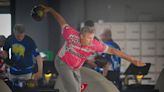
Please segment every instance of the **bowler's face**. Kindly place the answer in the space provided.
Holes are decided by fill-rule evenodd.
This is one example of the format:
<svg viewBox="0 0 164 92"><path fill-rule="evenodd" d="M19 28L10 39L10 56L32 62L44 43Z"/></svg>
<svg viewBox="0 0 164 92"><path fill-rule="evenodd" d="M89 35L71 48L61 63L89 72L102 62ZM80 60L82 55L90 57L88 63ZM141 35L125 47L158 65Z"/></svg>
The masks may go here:
<svg viewBox="0 0 164 92"><path fill-rule="evenodd" d="M82 45L91 45L94 38L94 33L88 33L84 34L81 34L80 38L81 36L80 40L81 39L80 41Z"/></svg>

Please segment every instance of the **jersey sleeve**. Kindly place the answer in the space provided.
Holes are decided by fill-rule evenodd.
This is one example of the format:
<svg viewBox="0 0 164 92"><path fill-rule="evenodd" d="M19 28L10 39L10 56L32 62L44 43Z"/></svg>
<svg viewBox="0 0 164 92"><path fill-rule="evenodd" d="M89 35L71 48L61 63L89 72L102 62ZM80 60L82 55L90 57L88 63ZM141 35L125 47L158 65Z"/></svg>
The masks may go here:
<svg viewBox="0 0 164 92"><path fill-rule="evenodd" d="M70 35L74 35L79 33L73 28L67 24L66 23L63 27L62 32L62 36L63 34L64 39L68 40L70 36Z"/></svg>
<svg viewBox="0 0 164 92"><path fill-rule="evenodd" d="M96 47L95 49L97 52L101 52L106 53L108 49L108 46L102 42L97 40L94 40L94 43Z"/></svg>

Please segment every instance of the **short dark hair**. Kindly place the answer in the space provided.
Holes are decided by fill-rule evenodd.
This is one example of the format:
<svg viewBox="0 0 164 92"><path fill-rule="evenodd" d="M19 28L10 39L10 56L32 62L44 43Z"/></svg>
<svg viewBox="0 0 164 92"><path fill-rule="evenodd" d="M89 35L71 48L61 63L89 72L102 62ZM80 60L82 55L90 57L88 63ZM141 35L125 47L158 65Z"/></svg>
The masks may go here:
<svg viewBox="0 0 164 92"><path fill-rule="evenodd" d="M25 28L23 24L16 24L14 27L14 33L15 35L20 34L25 32Z"/></svg>
<svg viewBox="0 0 164 92"><path fill-rule="evenodd" d="M94 22L91 20L87 20L86 22L85 20L84 26L87 26L94 27Z"/></svg>

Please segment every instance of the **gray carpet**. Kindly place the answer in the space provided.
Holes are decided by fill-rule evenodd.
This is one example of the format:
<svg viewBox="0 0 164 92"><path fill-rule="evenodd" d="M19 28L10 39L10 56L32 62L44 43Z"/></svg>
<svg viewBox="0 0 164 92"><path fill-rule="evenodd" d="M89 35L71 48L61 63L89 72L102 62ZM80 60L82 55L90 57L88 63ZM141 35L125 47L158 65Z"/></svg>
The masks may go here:
<svg viewBox="0 0 164 92"><path fill-rule="evenodd" d="M7 84L6 86L6 83L2 80L0 78L0 89L1 91L0 92L12 92L10 88L9 88Z"/></svg>
<svg viewBox="0 0 164 92"><path fill-rule="evenodd" d="M119 92L119 91L114 85L114 84L105 78L100 74L91 69L84 67L81 69L82 82L84 83L88 83L88 88L84 91L87 92ZM56 88L58 88L60 92L68 92L66 91L65 91L60 80L60 77L58 77L55 87Z"/></svg>

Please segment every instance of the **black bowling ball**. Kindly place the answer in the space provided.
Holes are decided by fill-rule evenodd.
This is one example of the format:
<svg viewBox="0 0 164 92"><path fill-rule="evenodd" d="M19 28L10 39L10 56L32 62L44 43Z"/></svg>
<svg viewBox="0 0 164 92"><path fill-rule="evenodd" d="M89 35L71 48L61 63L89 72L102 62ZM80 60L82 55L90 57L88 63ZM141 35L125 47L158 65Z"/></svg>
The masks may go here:
<svg viewBox="0 0 164 92"><path fill-rule="evenodd" d="M31 15L33 19L37 21L41 21L44 17L45 16L44 9L44 8L40 6L36 6L32 8Z"/></svg>

